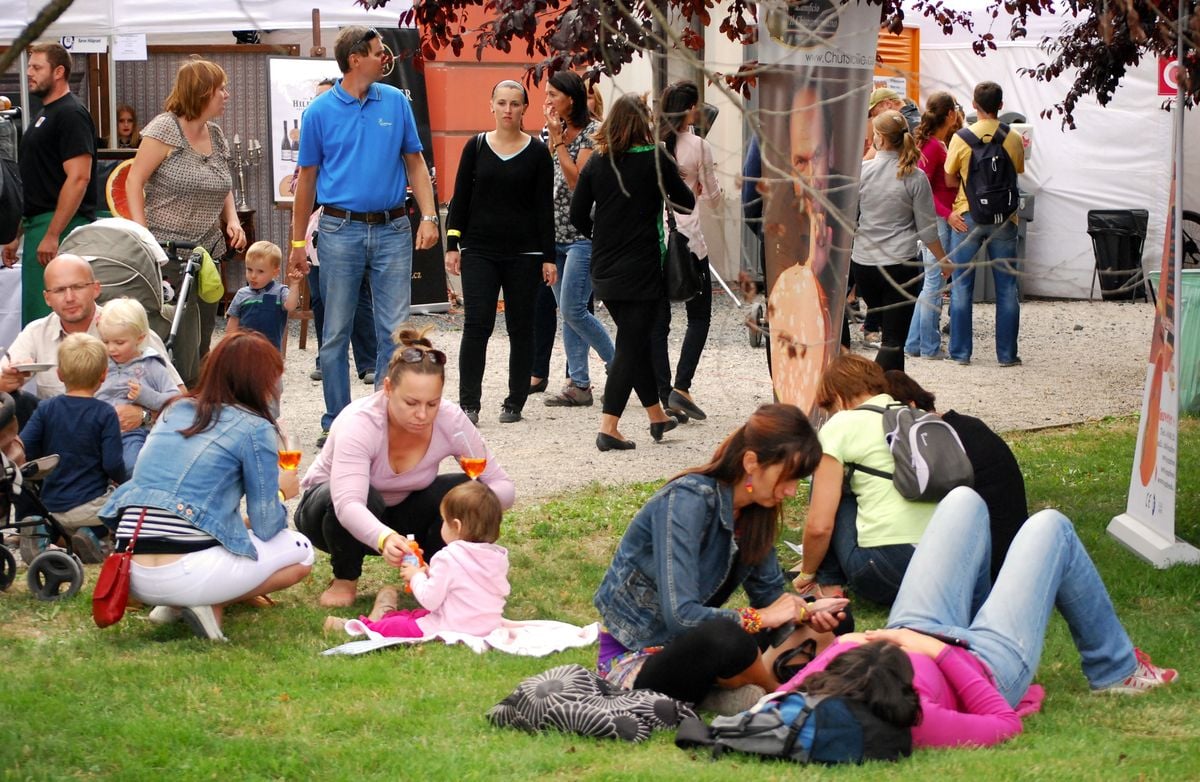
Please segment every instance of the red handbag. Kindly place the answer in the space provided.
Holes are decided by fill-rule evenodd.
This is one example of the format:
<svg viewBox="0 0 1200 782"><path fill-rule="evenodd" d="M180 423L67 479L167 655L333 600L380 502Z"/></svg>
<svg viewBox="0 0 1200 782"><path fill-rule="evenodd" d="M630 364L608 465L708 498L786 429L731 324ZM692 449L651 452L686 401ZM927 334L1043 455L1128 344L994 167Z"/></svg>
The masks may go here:
<svg viewBox="0 0 1200 782"><path fill-rule="evenodd" d="M125 612L129 596L133 550L147 511L143 507L132 537L125 551L112 553L105 560L96 583L92 600L93 618L98 627L103 628L116 623L121 620Z"/></svg>

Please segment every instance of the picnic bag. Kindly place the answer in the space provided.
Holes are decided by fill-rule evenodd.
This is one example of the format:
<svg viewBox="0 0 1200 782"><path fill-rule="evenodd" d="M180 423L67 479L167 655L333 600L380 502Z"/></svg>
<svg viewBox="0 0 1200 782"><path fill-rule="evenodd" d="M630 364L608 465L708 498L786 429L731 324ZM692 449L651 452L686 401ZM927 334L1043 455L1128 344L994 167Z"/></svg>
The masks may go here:
<svg viewBox="0 0 1200 782"><path fill-rule="evenodd" d="M971 153L964 189L973 221L979 225L1001 225L1017 210L1019 196L1016 170L1004 146L1004 141L1010 131L1009 126L1001 123L987 142L981 140L967 128L960 129L956 134L970 147Z"/></svg>
<svg viewBox="0 0 1200 782"><path fill-rule="evenodd" d="M98 627L103 628L119 622L123 618L129 598L132 559L134 546L147 511L143 508L131 539L125 551L121 552L114 552L107 557L98 576L92 599L93 618Z"/></svg>
<svg viewBox="0 0 1200 782"><path fill-rule="evenodd" d="M877 716L863 703L840 697L810 696L802 691L769 693L749 710L732 716L716 717L709 726L697 718L686 718L678 728L675 743L681 750L709 746L715 759L730 751L803 763L819 763L829 765L848 763L860 764L867 760L895 761L912 753L911 728L891 724Z"/></svg>
<svg viewBox="0 0 1200 782"><path fill-rule="evenodd" d="M678 229L673 211L668 205L667 210L668 231L664 259L664 276L668 299L674 302L686 302L700 294L703 284L701 271L697 260L691 252L687 237Z"/></svg>
<svg viewBox="0 0 1200 782"><path fill-rule="evenodd" d="M856 470L891 481L900 495L911 501L937 502L958 486L974 486L973 468L957 432L936 413L913 408L897 403L884 408L872 405L861 405L857 408L881 414L884 435L894 459L894 472L890 473L854 463L849 464L848 477Z"/></svg>

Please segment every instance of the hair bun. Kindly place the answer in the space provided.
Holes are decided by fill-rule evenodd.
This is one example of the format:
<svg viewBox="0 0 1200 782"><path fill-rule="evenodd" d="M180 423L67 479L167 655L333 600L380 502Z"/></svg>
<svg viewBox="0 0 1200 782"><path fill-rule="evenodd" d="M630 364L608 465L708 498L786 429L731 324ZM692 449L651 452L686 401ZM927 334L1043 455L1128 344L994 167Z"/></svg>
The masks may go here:
<svg viewBox="0 0 1200 782"><path fill-rule="evenodd" d="M402 324L393 332L392 339L394 344L400 347L407 347L422 346L428 348L433 348L432 341L425 336L433 327L427 327L419 330L407 324Z"/></svg>

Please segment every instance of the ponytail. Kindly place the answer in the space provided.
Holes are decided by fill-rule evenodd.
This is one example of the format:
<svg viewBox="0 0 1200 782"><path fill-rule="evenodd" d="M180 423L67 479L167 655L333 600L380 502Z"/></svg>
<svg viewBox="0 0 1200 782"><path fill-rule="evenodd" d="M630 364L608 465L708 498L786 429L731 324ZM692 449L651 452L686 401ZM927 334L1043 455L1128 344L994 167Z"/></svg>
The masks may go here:
<svg viewBox="0 0 1200 782"><path fill-rule="evenodd" d="M922 159L922 154L916 145L912 134L906 130L903 134L901 145L898 151L899 164L897 178L904 178L915 170Z"/></svg>
<svg viewBox="0 0 1200 782"><path fill-rule="evenodd" d="M909 131L907 122L899 112L890 110L880 114L873 119L874 130L882 137L886 144L887 149L896 151L899 159L897 178L903 178L912 173L922 159L921 154L915 143L912 135Z"/></svg>

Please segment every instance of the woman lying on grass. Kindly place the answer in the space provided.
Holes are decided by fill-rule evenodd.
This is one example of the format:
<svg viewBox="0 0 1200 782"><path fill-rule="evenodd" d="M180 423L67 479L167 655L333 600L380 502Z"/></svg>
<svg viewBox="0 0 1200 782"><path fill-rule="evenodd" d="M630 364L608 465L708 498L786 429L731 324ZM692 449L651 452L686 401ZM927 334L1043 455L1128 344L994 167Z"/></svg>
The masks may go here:
<svg viewBox="0 0 1200 782"><path fill-rule="evenodd" d="M802 410L789 404L763 405L718 447L710 463L687 471L663 486L634 517L593 600L603 620L598 665L601 674L622 687L651 689L691 703L700 702L714 686L739 693L731 702L709 705L713 710L737 712L778 684L761 654L771 634L759 631L793 623L828 632L836 626L846 599L830 598L809 603L788 593L774 550L782 500L795 494L798 481L810 474L822 455L818 439ZM738 587L743 587L751 605L739 609L723 607Z"/></svg>
<svg viewBox="0 0 1200 782"><path fill-rule="evenodd" d="M1177 680L1177 671L1152 665L1149 656L1133 646L1119 620L1100 577L1069 520L1055 510L1044 510L1031 517L1019 530L989 594L990 538L986 504L971 488L957 488L939 504L912 559L890 613L887 629L842 635L799 674L779 689L809 689L815 693L853 697L866 662L886 659L916 691L923 714L912 728L914 746L994 745L1021 733L1021 716L1038 711L1045 693L1040 686L1030 686L1038 667L1051 610L1057 606L1067 622L1093 693L1139 694ZM879 644L895 644L908 656L879 655ZM978 595L987 595L980 605Z"/></svg>

